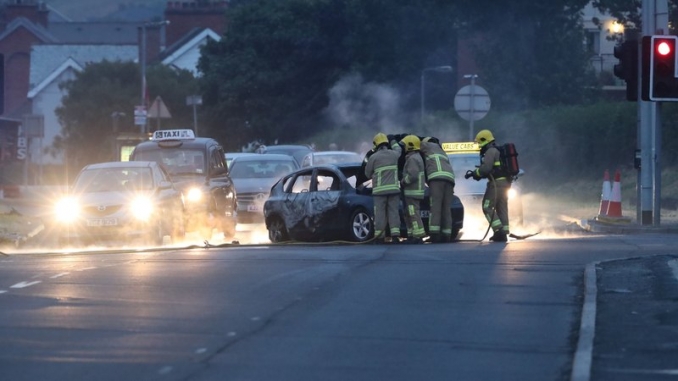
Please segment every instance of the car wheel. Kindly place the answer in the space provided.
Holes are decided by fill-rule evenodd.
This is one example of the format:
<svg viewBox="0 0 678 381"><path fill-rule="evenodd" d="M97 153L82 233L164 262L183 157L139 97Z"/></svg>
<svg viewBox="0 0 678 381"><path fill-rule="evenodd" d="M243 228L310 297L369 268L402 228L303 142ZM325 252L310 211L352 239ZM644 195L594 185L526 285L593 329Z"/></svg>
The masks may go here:
<svg viewBox="0 0 678 381"><path fill-rule="evenodd" d="M236 222L234 218L226 216L221 218L220 226L226 241L231 241L235 237L236 229Z"/></svg>
<svg viewBox="0 0 678 381"><path fill-rule="evenodd" d="M152 246L160 246L163 244L164 232L162 221L155 222L150 230L148 238L148 244Z"/></svg>
<svg viewBox="0 0 678 381"><path fill-rule="evenodd" d="M284 242L289 240L289 235L283 220L278 217L273 217L268 225L269 240L273 243L277 243Z"/></svg>
<svg viewBox="0 0 678 381"><path fill-rule="evenodd" d="M349 226L349 240L355 242L364 242L370 239L373 235L374 231L374 227L373 222L368 213L366 209L361 208L354 211L351 216Z"/></svg>
<svg viewBox="0 0 678 381"><path fill-rule="evenodd" d="M172 222L170 237L172 243L179 243L185 239L185 228L183 216L179 215L175 215Z"/></svg>

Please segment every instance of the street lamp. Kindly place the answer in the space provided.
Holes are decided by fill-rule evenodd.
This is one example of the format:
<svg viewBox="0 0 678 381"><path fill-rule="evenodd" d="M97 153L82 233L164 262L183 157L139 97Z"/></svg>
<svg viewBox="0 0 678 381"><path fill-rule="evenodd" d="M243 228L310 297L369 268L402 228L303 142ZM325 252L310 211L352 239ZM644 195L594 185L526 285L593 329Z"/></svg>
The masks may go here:
<svg viewBox="0 0 678 381"><path fill-rule="evenodd" d="M140 105L146 110L146 92L147 88L146 83L146 48L147 42L146 33L146 29L150 27L163 27L170 24L170 20L163 20L161 21L144 23L140 26L141 30L141 47L139 53L140 57L139 58L141 69L141 101ZM164 49L164 30L161 33L161 45ZM145 133L145 127L146 123L140 125L141 134Z"/></svg>
<svg viewBox="0 0 678 381"><path fill-rule="evenodd" d="M452 72L452 66L439 66L437 67L432 67L423 69L421 75L421 119L423 120L425 112L425 74L427 71L442 72Z"/></svg>

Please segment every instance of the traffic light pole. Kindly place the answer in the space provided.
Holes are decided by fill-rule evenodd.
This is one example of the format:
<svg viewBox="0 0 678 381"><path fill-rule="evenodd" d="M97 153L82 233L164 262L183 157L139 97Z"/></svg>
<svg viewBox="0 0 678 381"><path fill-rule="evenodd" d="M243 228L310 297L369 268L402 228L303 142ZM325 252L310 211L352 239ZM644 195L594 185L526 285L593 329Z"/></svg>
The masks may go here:
<svg viewBox="0 0 678 381"><path fill-rule="evenodd" d="M660 225L661 193L661 167L660 163L661 151L661 128L660 107L658 102L643 101L639 95L639 120L638 131L640 154L640 167L638 175L637 200L638 198L637 219L642 225ZM668 30L668 9L667 0L642 0L642 36L648 36L658 34L665 34ZM641 84L639 90L645 85Z"/></svg>

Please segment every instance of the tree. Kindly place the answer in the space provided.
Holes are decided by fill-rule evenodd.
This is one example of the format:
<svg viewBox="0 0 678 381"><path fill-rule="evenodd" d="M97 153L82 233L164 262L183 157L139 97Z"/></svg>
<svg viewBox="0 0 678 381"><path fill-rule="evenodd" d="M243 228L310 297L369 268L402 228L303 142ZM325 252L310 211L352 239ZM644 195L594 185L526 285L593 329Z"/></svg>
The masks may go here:
<svg viewBox="0 0 678 381"><path fill-rule="evenodd" d="M76 73L74 79L64 82L60 87L66 94L62 100L62 105L55 111L62 127L61 133L56 137L51 150L64 153L67 166L76 172L86 164L114 160L112 150L114 139L112 116L114 112L124 113L117 123L120 132L139 132L139 127L134 125L133 117L135 106L139 104L141 88L140 71L138 64L130 61L104 61L87 64L83 70ZM192 110L185 105L185 97L196 92L197 82L190 72L158 65L148 67L147 72L148 95L151 100L157 95L161 95L173 118L163 124L163 128L184 127L192 125Z"/></svg>

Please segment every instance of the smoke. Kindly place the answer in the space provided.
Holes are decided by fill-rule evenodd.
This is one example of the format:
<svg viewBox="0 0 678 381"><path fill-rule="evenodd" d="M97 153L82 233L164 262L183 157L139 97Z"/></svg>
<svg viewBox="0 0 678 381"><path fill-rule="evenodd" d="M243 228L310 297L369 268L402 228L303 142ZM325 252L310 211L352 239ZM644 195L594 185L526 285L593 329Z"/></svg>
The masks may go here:
<svg viewBox="0 0 678 381"><path fill-rule="evenodd" d="M350 134L353 147L343 147L362 153L370 149L373 136L378 132L389 133L401 133L406 131L410 116L404 112L402 106L403 98L397 89L389 85L370 82L365 83L361 74L351 74L340 79L328 92L329 102L328 107L323 111L323 116L340 141L346 141L346 136Z"/></svg>

